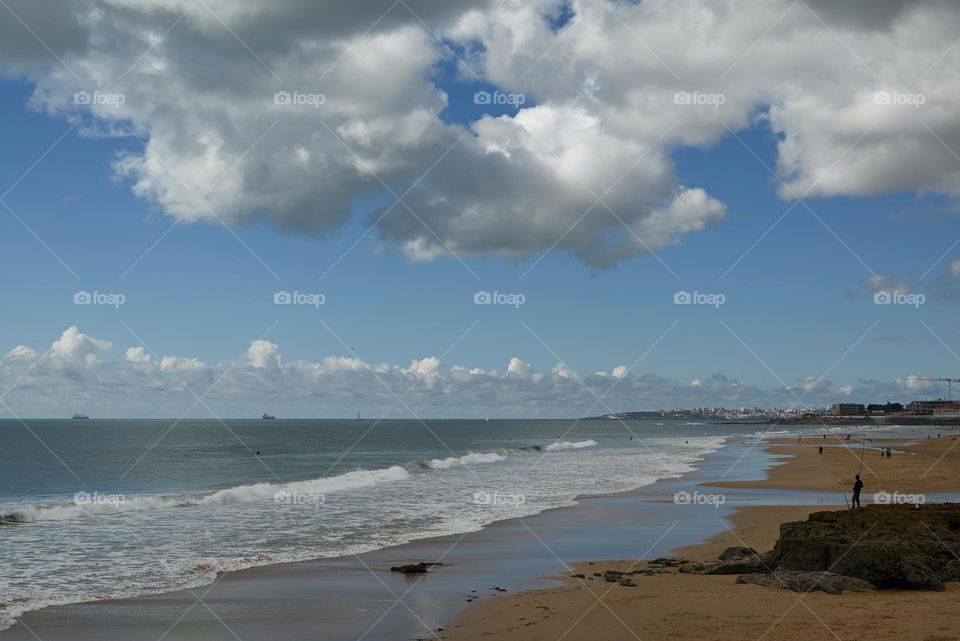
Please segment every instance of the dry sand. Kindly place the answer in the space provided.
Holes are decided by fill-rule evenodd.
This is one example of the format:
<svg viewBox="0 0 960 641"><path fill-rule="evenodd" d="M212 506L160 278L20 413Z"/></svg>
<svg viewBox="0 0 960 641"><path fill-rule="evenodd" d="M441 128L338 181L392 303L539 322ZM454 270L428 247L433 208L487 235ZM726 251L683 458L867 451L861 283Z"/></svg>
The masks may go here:
<svg viewBox="0 0 960 641"><path fill-rule="evenodd" d="M829 595L822 592L799 594L783 590L735 584L735 576L704 576L669 573L633 576L636 587L627 587L593 578L593 572L646 568L644 563L621 561L581 565L573 570L586 575L587 579L566 578L563 587L526 592L473 605L459 625L444 631L441 638L452 641L501 640L547 641L692 640L759 641L763 639L913 640L932 641L960 640L959 584L951 583L945 592L883 591ZM924 433L918 442L897 439L867 444L895 448L892 459L881 458L879 452L866 450L863 469L864 497L868 502L873 492L956 492L960 470L960 442L948 438L927 440ZM752 482L727 482L725 486L849 491L860 455L858 442L805 439L800 445L794 440L772 445L769 452L792 455L786 463L772 469L767 480ZM740 508L732 517L731 532L722 533L702 545L675 551L686 558L714 558L726 546L745 544L762 551L772 548L781 522L804 519L810 512L825 509L819 506L753 507ZM822 457L816 448L825 442L837 447L826 447Z"/></svg>
<svg viewBox="0 0 960 641"><path fill-rule="evenodd" d="M960 439L954 441L951 435L940 439L917 436L918 440L885 438L869 440L864 451L855 434L849 442L838 437L780 440L771 441L776 446L768 448L771 453L791 455L788 464L776 466L769 471L767 479L762 481L705 483L711 486L836 491L849 494L862 456L863 462L861 477L865 484L864 498L880 491L910 493L921 492L956 492L959 488L957 472L960 465ZM876 448L889 447L893 450L891 458L882 457ZM824 447L823 455L817 454L820 446Z"/></svg>

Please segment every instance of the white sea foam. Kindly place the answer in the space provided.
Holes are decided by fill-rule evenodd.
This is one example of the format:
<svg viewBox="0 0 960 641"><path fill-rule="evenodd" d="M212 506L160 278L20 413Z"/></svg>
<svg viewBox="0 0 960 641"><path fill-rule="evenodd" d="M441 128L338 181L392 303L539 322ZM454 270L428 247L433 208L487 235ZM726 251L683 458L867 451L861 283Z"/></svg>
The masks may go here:
<svg viewBox="0 0 960 641"><path fill-rule="evenodd" d="M90 498L97 495L79 493L84 497L71 503L29 505L10 509L0 508L0 520L17 523L30 523L40 521L61 521L85 517L109 516L163 509L229 504L254 503L272 501L279 495L323 495L405 480L411 473L399 465L387 468L372 470L360 470L340 475L290 483L259 483L228 488L206 494L188 495L144 495L128 497L120 495L111 495L111 500L101 502Z"/></svg>
<svg viewBox="0 0 960 641"><path fill-rule="evenodd" d="M594 440L590 439L589 440L579 441L578 442L562 441L548 445L545 449L547 451L557 451L573 449L578 449L595 446L599 444Z"/></svg>
<svg viewBox="0 0 960 641"><path fill-rule="evenodd" d="M724 437L675 437L659 435L639 443L622 440L612 447L594 440L562 441L543 447L550 455L542 458L533 444L517 449L470 453L289 483L259 483L194 494L129 496L112 504L39 503L0 509L20 521L52 521L36 526L11 526L6 532L12 550L30 544L39 554L30 560L14 555L5 571L7 586L0 594L8 609L0 609L0 630L24 612L52 604L149 594L210 583L219 572L284 562L358 553L434 536L462 534L503 519L528 516L556 507L574 505L578 496L627 491L690 471L706 454L722 446ZM298 509L296 504L281 505L272 500L278 493L331 495L331 499L315 509ZM523 504L494 502L478 507L473 499L477 491L525 495ZM107 561L64 552L63 539L100 550Z"/></svg>
<svg viewBox="0 0 960 641"><path fill-rule="evenodd" d="M506 456L496 452L488 452L484 453L470 453L466 455L458 457L450 457L442 459L433 459L427 463L427 467L434 469L448 469L455 466L487 463L505 460Z"/></svg>

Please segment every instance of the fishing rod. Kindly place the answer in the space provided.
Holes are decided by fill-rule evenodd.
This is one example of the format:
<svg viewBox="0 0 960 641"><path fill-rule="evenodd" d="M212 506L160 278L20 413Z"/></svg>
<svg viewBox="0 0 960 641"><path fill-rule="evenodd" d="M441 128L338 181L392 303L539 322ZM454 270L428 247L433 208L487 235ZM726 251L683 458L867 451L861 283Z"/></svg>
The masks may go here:
<svg viewBox="0 0 960 641"><path fill-rule="evenodd" d="M860 461L858 469L857 476L859 476L862 471L863 462L865 450L866 438L866 434L865 432L866 428L864 425L863 429L862 440L861 454Z"/></svg>

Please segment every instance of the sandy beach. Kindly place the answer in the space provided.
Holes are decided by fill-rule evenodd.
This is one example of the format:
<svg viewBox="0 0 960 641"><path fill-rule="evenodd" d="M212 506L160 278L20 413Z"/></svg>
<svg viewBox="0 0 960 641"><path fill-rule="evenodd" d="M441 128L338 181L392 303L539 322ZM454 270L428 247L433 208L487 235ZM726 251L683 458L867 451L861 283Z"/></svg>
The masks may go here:
<svg viewBox="0 0 960 641"><path fill-rule="evenodd" d="M634 575L635 588L605 582L593 573L651 568L644 559L576 565L572 573L585 575L583 579L566 577L562 587L528 592L472 607L459 624L443 635L453 641L488 639L518 640L559 639L725 639L922 639L926 641L960 640L960 624L955 615L960 584L948 584L945 592L888 590L830 595L823 592L800 593L735 583L735 576L702 576L678 573L675 569L660 570L658 574ZM953 492L960 467L960 449L951 436L927 440L925 436L892 438L867 443L869 447L892 447L895 453L890 459L882 458L879 451L867 449L863 457L864 497L871 501L873 492ZM794 440L771 441L768 452L788 457L786 462L771 469L766 480L713 482L705 484L713 487L848 491L860 459L859 442L833 439L820 455L817 449L829 440L806 438L799 444ZM763 552L774 546L782 522L801 520L822 506L745 506L735 509L729 529L701 544L674 549L674 555L694 560L713 559L728 546L745 545ZM828 509L844 509L842 502Z"/></svg>
<svg viewBox="0 0 960 641"><path fill-rule="evenodd" d="M51 607L25 614L18 625L0 632L0 641L43 639L49 641L270 639L305 640L357 638L391 640L434 638L448 640L503 639L793 639L960 639L960 627L951 616L960 583L949 584L945 592L881 591L834 596L819 592L802 595L783 590L735 584L736 576L698 576L647 565L649 560L669 555L694 560L713 560L725 547L743 545L764 552L775 543L781 523L802 520L812 511L841 510L860 459L861 441L834 440L818 452L824 441L819 438L769 440L738 437L700 463L695 471L626 493L582 498L577 505L507 520L461 535L437 537L354 556L267 566L223 574L213 585L148 596ZM907 433L900 437L878 433L864 451L864 503L872 502L874 492L932 492L932 500L956 499L950 479L960 473L960 448L950 433L939 439ZM389 571L392 565L437 560L445 564L424 575L410 577ZM635 586L621 586L593 576L609 570L651 570L634 576ZM675 502L677 492L724 499L705 504ZM893 447L893 458L882 458L877 447Z"/></svg>

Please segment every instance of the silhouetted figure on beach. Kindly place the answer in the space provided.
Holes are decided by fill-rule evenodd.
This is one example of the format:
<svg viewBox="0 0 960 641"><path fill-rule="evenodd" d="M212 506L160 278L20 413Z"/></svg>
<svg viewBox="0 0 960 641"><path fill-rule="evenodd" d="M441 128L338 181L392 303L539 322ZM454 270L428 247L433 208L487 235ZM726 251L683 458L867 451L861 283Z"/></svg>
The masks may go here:
<svg viewBox="0 0 960 641"><path fill-rule="evenodd" d="M823 453L823 448L821 445L819 448L819 454L822 455Z"/></svg>
<svg viewBox="0 0 960 641"><path fill-rule="evenodd" d="M864 485L861 479L859 474L855 475L856 481L853 487L852 503L851 508L857 507L861 507L860 496L861 491Z"/></svg>
<svg viewBox="0 0 960 641"><path fill-rule="evenodd" d="M891 458L892 451L891 448L888 447L886 452L886 456L888 459Z"/></svg>

